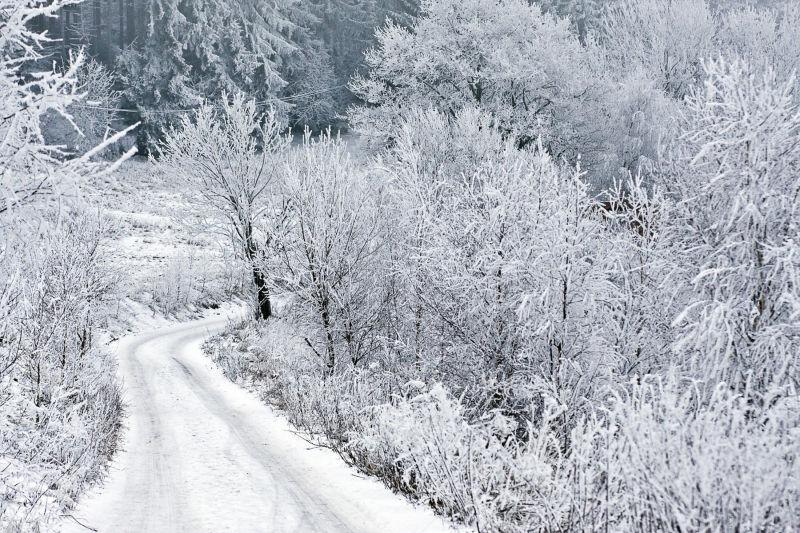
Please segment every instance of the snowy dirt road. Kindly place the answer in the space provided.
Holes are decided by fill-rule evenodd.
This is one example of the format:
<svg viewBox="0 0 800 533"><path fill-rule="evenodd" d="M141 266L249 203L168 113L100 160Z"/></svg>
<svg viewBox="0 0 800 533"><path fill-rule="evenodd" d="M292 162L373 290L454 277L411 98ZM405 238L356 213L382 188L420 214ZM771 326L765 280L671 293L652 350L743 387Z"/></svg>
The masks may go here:
<svg viewBox="0 0 800 533"><path fill-rule="evenodd" d="M292 431L287 422L249 393L227 380L200 351L201 344L208 335L224 328L227 318L221 315L122 339L117 348L129 412L121 445L106 483L85 497L64 523L64 531L84 533L92 529L107 533L138 532L359 532L404 533L449 531L448 527L429 510L415 507L374 480L361 477L329 450L312 448Z"/></svg>

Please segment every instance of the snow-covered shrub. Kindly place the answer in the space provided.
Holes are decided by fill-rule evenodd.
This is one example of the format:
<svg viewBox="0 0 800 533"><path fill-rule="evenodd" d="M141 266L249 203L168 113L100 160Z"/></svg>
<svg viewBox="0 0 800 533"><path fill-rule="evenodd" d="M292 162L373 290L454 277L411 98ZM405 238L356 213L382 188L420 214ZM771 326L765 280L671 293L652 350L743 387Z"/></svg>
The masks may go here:
<svg viewBox="0 0 800 533"><path fill-rule="evenodd" d="M501 440L514 430L515 423L499 414L490 422L500 434L497 438L483 427L470 425L466 420L463 406L449 395L441 384L435 384L431 390L394 405L389 404L376 408L371 422L351 445L362 453L375 470L386 477L387 482L461 520L476 524L479 530L489 530L489 524L496 523L502 503L497 500L497 488L503 485L514 454Z"/></svg>
<svg viewBox="0 0 800 533"><path fill-rule="evenodd" d="M475 526L480 531L569 531L607 529L615 531L778 531L798 528L797 506L800 499L798 451L798 404L782 402L754 417L751 399L720 385L706 403L697 388L673 378L648 380L610 399L609 407L579 421L572 432L570 448L563 449L558 434L551 429L562 413L556 402L548 402L539 424L529 424L522 439L515 422L495 412L471 423L463 405L438 384L422 394L374 408L362 423L363 431L347 447L387 483Z"/></svg>
<svg viewBox="0 0 800 533"><path fill-rule="evenodd" d="M350 160L344 144L328 132L313 140L307 130L303 146L288 156L283 169L283 184L284 204L288 206L285 229L275 241L277 250L275 254L279 283L292 293L291 309L308 332L308 345L325 364L327 375L333 374L339 367L359 364L379 348L378 332L383 304L381 281L382 266L380 254L386 228L381 218L379 189Z"/></svg>
<svg viewBox="0 0 800 533"><path fill-rule="evenodd" d="M59 519L61 511L74 505L78 497L89 484L97 483L117 445L117 434L123 409L122 392L115 378L116 360L107 353L92 349L68 385L59 388L56 397L38 407L25 398L25 391L10 379L3 378L0 385L12 397L0 412L0 463L3 471L0 475L0 529L7 530L36 531Z"/></svg>
<svg viewBox="0 0 800 533"><path fill-rule="evenodd" d="M151 305L163 315L170 316L184 310L194 310L213 306L243 293L242 281L246 277L244 272L231 264L216 265L207 263L205 258L194 255L184 254L169 259L161 272L156 275L149 283L149 288L152 298Z"/></svg>
<svg viewBox="0 0 800 533"><path fill-rule="evenodd" d="M764 62L765 65L776 56L775 49L779 24L777 11L772 9L766 9L753 6L744 6L725 12L721 18L722 29L719 33L719 41L729 54L734 54L748 61L755 63Z"/></svg>
<svg viewBox="0 0 800 533"><path fill-rule="evenodd" d="M212 357L229 379L250 386L256 386L261 396L266 400L278 406L283 406L283 389L288 383L287 376L318 372L321 363L308 354L308 347L288 321L277 318L266 323L256 324L246 321L239 323L232 323L223 334L212 337L206 344L204 348Z"/></svg>
<svg viewBox="0 0 800 533"><path fill-rule="evenodd" d="M598 459L597 437L602 430L598 422L578 423L570 453L562 449L559 435L551 429L561 415L561 409L553 400L546 403L539 423L518 427L517 422L496 411L475 419L458 399L452 397L441 384L434 384L429 391L374 408L365 423L363 433L348 444L385 482L482 531L547 531L578 530L600 522L601 515L596 514L597 489L602 478L602 464L594 462Z"/></svg>
<svg viewBox="0 0 800 533"><path fill-rule="evenodd" d="M309 347L305 338L306 333L285 319L277 318L265 323L249 323L235 324L223 334L215 337L206 343L205 350L229 378L254 390L266 401L283 410L291 422L314 438L324 437L324 444L340 452L346 460L354 461L347 454L344 445L353 434L360 433L360 421L363 409L385 401L389 398L386 385L371 372L346 369L329 376L325 364Z"/></svg>
<svg viewBox="0 0 800 533"><path fill-rule="evenodd" d="M654 378L633 386L631 392L616 397L611 403L607 424L616 430L602 446L608 447L606 460L599 459L610 485L602 489L615 496L607 515L613 529L631 531L786 531L800 528L800 516L797 511L800 500L800 408L795 391L773 391L764 396L746 388L741 395L723 384L714 387L710 397L694 384L671 377ZM754 405L770 405L764 409L754 409Z"/></svg>
<svg viewBox="0 0 800 533"><path fill-rule="evenodd" d="M794 82L781 82L773 71L752 70L742 62L720 59L706 63L706 85L687 98L687 111L682 125L683 135L673 148L669 166L663 168L659 178L665 191L676 199L669 229L675 251L674 256L691 296L676 321L676 351L689 373L713 386L720 381L738 389L749 382L759 391L771 383L797 383L800 330L795 304L800 290L800 256L797 252L800 223L800 182L796 176L800 165L800 115L794 103Z"/></svg>
<svg viewBox="0 0 800 533"><path fill-rule="evenodd" d="M192 305L197 295L197 291L191 272L194 262L192 257L181 257L171 259L163 270L152 283L152 290L153 304L159 311L166 315L170 315L181 309L184 309Z"/></svg>
<svg viewBox="0 0 800 533"><path fill-rule="evenodd" d="M121 394L115 376L116 361L95 344L94 336L98 327L103 325L114 279L103 260L104 222L92 213L69 213L49 216L33 228L21 226L22 238L7 241L6 257L0 272L0 280L14 282L16 289L12 308L8 311L0 351L0 470L0 526L35 531L40 520L51 520L62 508L70 506L88 483L96 482L116 445L116 434L121 414Z"/></svg>

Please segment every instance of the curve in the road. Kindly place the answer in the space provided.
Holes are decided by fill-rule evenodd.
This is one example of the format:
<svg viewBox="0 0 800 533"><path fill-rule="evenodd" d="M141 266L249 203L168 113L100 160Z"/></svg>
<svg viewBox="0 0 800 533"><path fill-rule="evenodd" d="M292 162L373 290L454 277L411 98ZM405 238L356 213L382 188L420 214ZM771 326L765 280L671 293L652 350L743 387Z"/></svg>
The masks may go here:
<svg viewBox="0 0 800 533"><path fill-rule="evenodd" d="M226 380L201 353L202 342L211 334L225 328L227 317L218 316L123 339L117 349L128 408L127 429L107 482L82 501L63 530L86 533L86 526L107 533L182 532L340 532L419 533L451 530L428 510L416 508L375 481L359 477L329 450L310 449L305 441L294 434L285 421L252 395Z"/></svg>

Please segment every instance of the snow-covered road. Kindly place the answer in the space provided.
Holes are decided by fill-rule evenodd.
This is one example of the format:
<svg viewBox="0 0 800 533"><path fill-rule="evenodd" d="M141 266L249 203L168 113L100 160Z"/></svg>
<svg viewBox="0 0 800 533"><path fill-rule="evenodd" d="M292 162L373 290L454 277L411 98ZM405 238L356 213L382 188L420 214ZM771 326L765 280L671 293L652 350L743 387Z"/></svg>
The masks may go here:
<svg viewBox="0 0 800 533"><path fill-rule="evenodd" d="M122 442L106 484L85 497L64 524L65 531L85 533L90 528L104 532L299 532L332 531L398 533L449 531L442 521L427 509L417 508L386 489L376 480L363 478L328 450L312 448L292 431L287 422L249 393L225 379L199 350L204 338L225 326L226 318L218 316L122 339L117 347L129 410Z"/></svg>

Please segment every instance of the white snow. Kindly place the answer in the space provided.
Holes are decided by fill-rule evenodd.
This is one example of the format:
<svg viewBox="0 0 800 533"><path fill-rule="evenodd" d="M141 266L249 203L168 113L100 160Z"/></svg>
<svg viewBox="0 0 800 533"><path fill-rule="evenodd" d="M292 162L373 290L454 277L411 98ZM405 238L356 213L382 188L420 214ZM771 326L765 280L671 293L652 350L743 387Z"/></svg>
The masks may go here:
<svg viewBox="0 0 800 533"><path fill-rule="evenodd" d="M200 351L205 337L223 328L232 311L224 311L215 316L123 338L116 344L129 412L119 451L114 459L107 483L86 496L63 525L65 532L85 532L87 527L103 532L244 531L287 532L342 531L391 533L453 531L429 509L417 507L384 487L379 481L360 476L329 449L314 448L295 433L287 422L251 394L226 379Z"/></svg>

